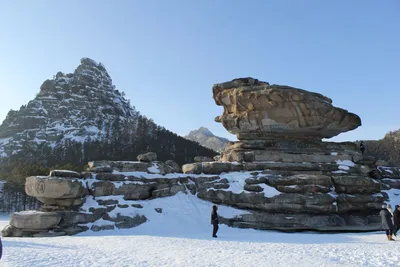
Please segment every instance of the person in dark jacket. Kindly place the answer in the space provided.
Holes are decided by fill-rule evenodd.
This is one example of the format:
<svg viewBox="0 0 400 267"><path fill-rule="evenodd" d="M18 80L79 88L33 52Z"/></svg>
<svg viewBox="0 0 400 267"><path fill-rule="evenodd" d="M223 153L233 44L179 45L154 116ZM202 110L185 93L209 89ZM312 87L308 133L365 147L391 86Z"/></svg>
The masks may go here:
<svg viewBox="0 0 400 267"><path fill-rule="evenodd" d="M213 232L212 237L217 238L217 233L219 228L218 224L219 224L218 214L217 211L218 207L215 205L214 204L212 208L211 219L211 223L213 226Z"/></svg>
<svg viewBox="0 0 400 267"><path fill-rule="evenodd" d="M365 145L363 141L361 141L360 144L360 149L362 153L363 155L365 151Z"/></svg>
<svg viewBox="0 0 400 267"><path fill-rule="evenodd" d="M394 240L392 237L394 226L393 227L392 217L391 213L387 210L387 205L385 204L383 205L382 206L382 210L381 208L380 215L381 217L383 230L387 231L386 232L387 239L391 241L395 241Z"/></svg>
<svg viewBox="0 0 400 267"><path fill-rule="evenodd" d="M395 209L393 213L393 218L394 230L393 235L396 236L397 236L397 233L400 228L400 206L396 204Z"/></svg>

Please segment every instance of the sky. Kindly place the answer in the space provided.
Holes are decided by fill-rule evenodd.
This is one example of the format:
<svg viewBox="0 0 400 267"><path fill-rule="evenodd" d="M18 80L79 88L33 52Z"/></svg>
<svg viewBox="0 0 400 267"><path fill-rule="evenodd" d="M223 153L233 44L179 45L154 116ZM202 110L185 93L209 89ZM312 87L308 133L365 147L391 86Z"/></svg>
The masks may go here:
<svg viewBox="0 0 400 267"><path fill-rule="evenodd" d="M0 1L0 122L4 119L10 109L18 109L34 98L44 80L50 79L59 71L71 74L79 64L82 57L88 57L104 64L118 90L124 91L136 109L162 126L182 136L201 126L209 128L214 134L235 140L235 136L228 133L222 125L214 121L215 117L222 114L223 108L216 105L212 97L212 85L241 77L251 77L274 84L288 85L320 93L332 99L334 105L358 114L362 120L362 126L353 131L341 134L331 140L338 141L382 138L389 131L399 129L398 110L400 95L399 81L400 75L400 1L341 0L333 1L309 0L244 1L228 0L109 1L93 0L46 1L42 0L22 1Z"/></svg>

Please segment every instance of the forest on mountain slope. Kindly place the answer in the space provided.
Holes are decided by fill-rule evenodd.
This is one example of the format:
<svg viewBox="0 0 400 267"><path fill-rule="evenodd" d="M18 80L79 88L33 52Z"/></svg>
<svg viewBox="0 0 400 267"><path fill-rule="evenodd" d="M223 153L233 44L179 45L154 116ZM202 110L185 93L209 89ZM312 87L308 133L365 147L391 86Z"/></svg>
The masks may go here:
<svg viewBox="0 0 400 267"><path fill-rule="evenodd" d="M106 128L108 133L104 140L86 140L82 143L66 139L63 143L58 144L54 147L45 142L38 145L27 140L23 145L21 150L16 154L0 159L0 180L7 181L3 186L3 196L0 200L0 208L7 212L23 209L37 205L35 200L25 195L24 188L25 178L32 175L48 175L51 169L65 169L79 171L84 171L88 162L95 160L127 160L136 161L139 154L151 151L156 152L159 161L173 160L182 165L193 161L195 156L205 156L212 157L216 155L215 151L201 146L195 142L186 139L164 128L157 125L151 120L139 114L136 120L123 120L117 119L109 123Z"/></svg>
<svg viewBox="0 0 400 267"><path fill-rule="evenodd" d="M366 154L374 157L378 159L387 161L390 165L395 166L400 166L400 129L395 131L391 131L386 134L383 139L377 140L365 140L364 142L366 145Z"/></svg>

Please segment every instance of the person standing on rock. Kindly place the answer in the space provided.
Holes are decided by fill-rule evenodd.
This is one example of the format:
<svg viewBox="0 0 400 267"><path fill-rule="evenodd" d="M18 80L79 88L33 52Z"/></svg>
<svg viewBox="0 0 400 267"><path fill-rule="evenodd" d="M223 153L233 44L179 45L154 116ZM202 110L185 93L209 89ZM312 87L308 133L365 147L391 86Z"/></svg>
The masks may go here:
<svg viewBox="0 0 400 267"><path fill-rule="evenodd" d="M393 235L396 236L397 236L397 232L400 228L400 206L398 205L395 206L395 211L393 213L393 218L394 230Z"/></svg>
<svg viewBox="0 0 400 267"><path fill-rule="evenodd" d="M213 226L213 232L212 237L217 238L217 233L219 228L218 223L219 225L219 220L217 211L218 207L215 205L214 204L212 208L211 219L211 223Z"/></svg>
<svg viewBox="0 0 400 267"><path fill-rule="evenodd" d="M360 144L360 149L362 154L364 154L365 150L365 145L363 141L361 141Z"/></svg>
<svg viewBox="0 0 400 267"><path fill-rule="evenodd" d="M391 213L387 210L387 205L385 204L383 205L382 206L382 210L381 208L380 214L382 222L382 227L386 232L387 239L390 241L394 241L394 239L392 237L394 226L393 227L392 217Z"/></svg>

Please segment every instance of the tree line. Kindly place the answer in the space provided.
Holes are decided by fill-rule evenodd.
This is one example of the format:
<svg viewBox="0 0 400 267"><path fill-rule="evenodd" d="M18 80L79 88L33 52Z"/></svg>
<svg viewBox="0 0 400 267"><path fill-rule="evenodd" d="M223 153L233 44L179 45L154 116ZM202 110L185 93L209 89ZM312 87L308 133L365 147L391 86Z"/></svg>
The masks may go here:
<svg viewBox="0 0 400 267"><path fill-rule="evenodd" d="M25 195L24 185L26 177L34 175L48 175L51 169L65 169L79 171L84 171L88 161L99 160L130 160L135 161L139 154L151 151L156 152L159 161L173 160L182 165L193 161L197 155L212 157L216 155L215 151L201 146L197 143L186 139L164 128L157 125L151 120L139 114L135 119L124 119L118 117L112 121L101 122L105 136L100 139L93 139L87 138L83 143L67 139L54 145L46 142L38 144L27 140L22 143L22 147L18 153L5 158L0 159L0 180L6 181L3 187L0 197L0 210L8 211L22 210L39 205L36 200Z"/></svg>

